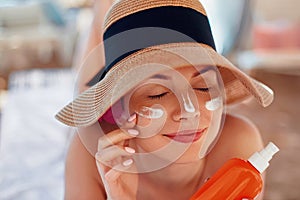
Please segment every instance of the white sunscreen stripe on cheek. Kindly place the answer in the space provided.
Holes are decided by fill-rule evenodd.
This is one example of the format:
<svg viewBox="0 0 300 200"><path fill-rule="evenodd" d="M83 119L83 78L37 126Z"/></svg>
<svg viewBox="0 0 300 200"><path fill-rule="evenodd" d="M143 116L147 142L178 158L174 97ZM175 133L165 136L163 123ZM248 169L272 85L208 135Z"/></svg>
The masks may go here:
<svg viewBox="0 0 300 200"><path fill-rule="evenodd" d="M212 99L206 102L205 106L207 110L213 111L218 109L221 105L222 101L221 97L217 97L217 98Z"/></svg>
<svg viewBox="0 0 300 200"><path fill-rule="evenodd" d="M165 112L161 109L155 108L145 107L141 107L143 108L139 111L135 111L139 116L150 119L157 119L162 117L164 113Z"/></svg>

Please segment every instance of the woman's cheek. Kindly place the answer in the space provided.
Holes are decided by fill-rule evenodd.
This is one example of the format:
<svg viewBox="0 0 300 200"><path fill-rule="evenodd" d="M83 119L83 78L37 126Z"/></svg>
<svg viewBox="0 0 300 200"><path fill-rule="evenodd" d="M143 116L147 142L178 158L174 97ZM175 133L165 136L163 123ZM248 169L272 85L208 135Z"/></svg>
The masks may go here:
<svg viewBox="0 0 300 200"><path fill-rule="evenodd" d="M142 107L142 108L135 111L137 115L137 122L136 126L140 133L139 137L142 138L149 138L154 136L158 134L160 134L161 130L163 129L165 125L167 120L167 116L165 110L161 108L161 107L157 105L153 105L152 107Z"/></svg>
<svg viewBox="0 0 300 200"><path fill-rule="evenodd" d="M136 121L137 126L139 126L141 128L146 128L150 126L151 126L151 124L153 120L149 118L147 118L143 116L142 117L140 113L138 113L137 116L138 116L137 119L137 123ZM138 112L137 110L136 112Z"/></svg>

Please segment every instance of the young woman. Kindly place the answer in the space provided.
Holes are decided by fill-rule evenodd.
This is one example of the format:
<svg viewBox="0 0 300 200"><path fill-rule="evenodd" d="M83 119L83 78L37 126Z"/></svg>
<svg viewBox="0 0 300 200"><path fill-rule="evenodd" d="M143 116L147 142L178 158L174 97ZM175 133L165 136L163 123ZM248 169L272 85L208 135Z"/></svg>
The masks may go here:
<svg viewBox="0 0 300 200"><path fill-rule="evenodd" d="M78 133L71 144L66 166L66 199L188 199L229 159L235 157L246 159L253 153L261 149L263 145L259 132L252 123L241 117L226 114L225 105L237 102L253 95L263 107L269 105L273 98L272 91L264 85L249 77L216 52L206 13L199 1L149 0L145 1L121 0L114 4L106 17L104 28L105 67L88 83L91 87L56 115L57 119L68 125L78 127Z"/></svg>

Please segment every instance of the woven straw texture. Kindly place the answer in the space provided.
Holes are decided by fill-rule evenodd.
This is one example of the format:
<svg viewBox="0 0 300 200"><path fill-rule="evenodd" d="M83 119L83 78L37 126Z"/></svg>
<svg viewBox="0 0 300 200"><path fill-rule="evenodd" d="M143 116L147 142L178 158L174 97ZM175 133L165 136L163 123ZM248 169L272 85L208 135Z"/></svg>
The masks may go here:
<svg viewBox="0 0 300 200"><path fill-rule="evenodd" d="M112 24L118 20L127 16L134 13L144 10L158 7L167 6L177 6L194 9L195 10L205 15L206 17L206 13L204 8L201 3L197 0L144 0L126 0L122 1L116 1L108 12L104 24L104 31Z"/></svg>
<svg viewBox="0 0 300 200"><path fill-rule="evenodd" d="M224 83L226 99L227 104L238 102L248 97L252 96L263 106L268 106L273 100L273 92L268 87L246 75L208 45L197 43L179 42L181 43L175 43L159 45L143 49L132 54L120 61L111 68L103 79L95 85L80 95L72 102L62 109L56 116L58 120L69 126L82 127L88 126L94 123L116 102L123 96L142 81L154 74L166 69L166 65L170 68L174 68L186 66L209 65L218 67ZM179 6L189 8L206 15L204 8L198 0L123 0L116 1L108 13L104 25L105 30L115 22L131 14L156 7L167 6Z"/></svg>

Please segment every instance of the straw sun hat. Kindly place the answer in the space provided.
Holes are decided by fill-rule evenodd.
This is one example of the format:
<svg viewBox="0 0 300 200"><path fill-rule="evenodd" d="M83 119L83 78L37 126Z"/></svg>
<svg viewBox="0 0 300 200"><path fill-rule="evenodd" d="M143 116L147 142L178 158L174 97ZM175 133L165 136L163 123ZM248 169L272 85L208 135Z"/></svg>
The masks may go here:
<svg viewBox="0 0 300 200"><path fill-rule="evenodd" d="M104 35L103 35L106 65L89 83L91 87L62 109L56 116L57 119L66 125L78 127L85 127L93 124L115 103L124 95L143 80L150 76L168 68L175 68L190 65L194 66L201 65L208 65L217 67L224 83L226 99L227 104L238 102L248 97L252 96L264 107L269 105L273 99L273 94L272 90L263 84L253 79L241 71L225 58L216 52L215 46L207 16L205 11L199 0L119 0L111 8L106 17L104 25Z"/></svg>

